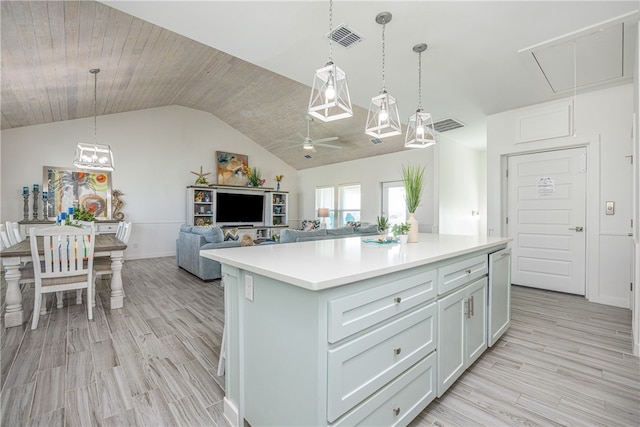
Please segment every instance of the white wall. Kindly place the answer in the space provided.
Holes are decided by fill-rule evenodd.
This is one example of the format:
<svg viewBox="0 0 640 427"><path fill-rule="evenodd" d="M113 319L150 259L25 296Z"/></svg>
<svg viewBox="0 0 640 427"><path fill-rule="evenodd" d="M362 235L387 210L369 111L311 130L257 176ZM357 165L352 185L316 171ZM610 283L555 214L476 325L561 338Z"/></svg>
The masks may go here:
<svg viewBox="0 0 640 427"><path fill-rule="evenodd" d="M98 143L110 144L113 150L116 169L112 174L112 188L123 191L125 219L133 222L133 230L125 257L129 259L175 255L175 241L180 224L186 222L186 186L193 184L196 178L190 171L199 171L201 164L205 172L211 172L209 183L215 183L215 151L224 151L249 155L249 166L256 166L267 180L267 186L276 186L273 177L277 174L285 174L281 189L290 192L290 215L297 217L297 171L225 123L208 113L179 106L165 107L97 117ZM42 166L71 167L76 142L93 140L93 118L5 130L1 131L0 148L0 217L2 222L23 219L22 187L42 182Z"/></svg>
<svg viewBox="0 0 640 427"><path fill-rule="evenodd" d="M507 154L541 151L572 146L586 146L588 159L587 184L588 188L587 201L587 297L594 302L629 307L629 288L631 261L629 238L631 213L631 176L632 166L628 157L632 152L631 138L633 103L633 86L630 84L578 95L575 104L575 136L542 140L517 144L519 120L531 111L551 110L559 105L570 105L571 99L561 100L493 115L488 118L487 169L487 189L497 189L487 193L488 231L489 235L500 235L505 231L503 165ZM606 201L616 201L616 215L606 217L604 207Z"/></svg>
<svg viewBox="0 0 640 427"><path fill-rule="evenodd" d="M438 166L436 160L438 147L429 147L424 149L408 149L392 154L377 156L299 171L299 207L300 219L316 218L315 205L315 188L323 186L336 186L340 184L361 183L361 218L363 222L375 223L376 217L380 215L382 210L381 191L381 183L401 180L402 165L415 164L426 165L425 180L427 184L422 196L422 202L416 213L416 218L419 222L421 231L431 231L431 227L438 222L437 188Z"/></svg>
<svg viewBox="0 0 640 427"><path fill-rule="evenodd" d="M440 163L439 184L439 213L440 223L439 232L443 234L474 235L485 235L486 225L486 152L468 148L448 139L444 136L439 136L439 159ZM480 213L472 217L472 211Z"/></svg>

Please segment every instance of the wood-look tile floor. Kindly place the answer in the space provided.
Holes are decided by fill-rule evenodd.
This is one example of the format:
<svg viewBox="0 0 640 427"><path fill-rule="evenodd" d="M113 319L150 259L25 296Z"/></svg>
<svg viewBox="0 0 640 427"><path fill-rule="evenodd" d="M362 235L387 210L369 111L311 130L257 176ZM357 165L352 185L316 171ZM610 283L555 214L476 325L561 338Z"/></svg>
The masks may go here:
<svg viewBox="0 0 640 427"><path fill-rule="evenodd" d="M38 329L31 331L29 322L20 327L6 329L0 324L1 426L89 426L98 425L151 426L226 426L221 414L224 379L216 376L223 324L223 291L218 281L205 283L175 266L173 257L127 261L122 272L126 293L125 306L122 310L109 311L109 293L106 282L98 284L98 297L93 321L87 321L85 305L76 306L73 292L65 296L64 308L50 310L50 314L41 317ZM442 398L436 400L412 422L412 426L441 425L463 426L560 425L640 426L640 360L631 355L631 314L629 310L589 303L580 297L513 286L512 326L498 344L484 354L452 387ZM32 289L24 292L25 321L30 319L32 308ZM5 284L3 278L0 291L3 297Z"/></svg>

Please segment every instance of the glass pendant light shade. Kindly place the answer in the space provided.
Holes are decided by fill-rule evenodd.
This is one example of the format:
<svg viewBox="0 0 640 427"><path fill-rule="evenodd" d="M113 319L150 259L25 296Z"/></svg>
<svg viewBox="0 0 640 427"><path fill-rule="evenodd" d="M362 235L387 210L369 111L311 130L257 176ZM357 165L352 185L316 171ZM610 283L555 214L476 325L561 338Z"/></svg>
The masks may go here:
<svg viewBox="0 0 640 427"><path fill-rule="evenodd" d="M353 116L347 81L345 72L330 61L325 67L318 69L315 73L308 111L309 114L325 122L336 120Z"/></svg>
<svg viewBox="0 0 640 427"><path fill-rule="evenodd" d="M418 109L409 119L407 129L405 143L405 147L410 148L425 148L436 143L435 133L431 114Z"/></svg>
<svg viewBox="0 0 640 427"><path fill-rule="evenodd" d="M421 61L422 52L426 51L427 46L424 42L413 46L413 51L419 54L418 71L418 96L419 104L415 114L409 117L404 147L409 148L425 148L437 143L433 121L431 113L424 112L421 106L422 93L421 76L422 72Z"/></svg>
<svg viewBox="0 0 640 427"><path fill-rule="evenodd" d="M101 69L92 69L88 71L94 75L94 143L78 143L76 147L73 164L79 168L106 171L114 171L113 155L109 145L97 144L97 75Z"/></svg>
<svg viewBox="0 0 640 427"><path fill-rule="evenodd" d="M387 23L391 21L393 15L389 12L381 12L376 17L376 22L382 25L382 89L379 95L375 96L371 99L365 131L366 134L377 138L383 138L401 134L402 130L399 117L398 109L395 97L388 94L385 87L385 28Z"/></svg>
<svg viewBox="0 0 640 427"><path fill-rule="evenodd" d="M329 59L325 66L317 70L315 74L308 109L308 114L325 122L351 117L353 115L351 103L346 76L345 72L334 64L332 58L332 52L333 30L332 25L333 19L333 1L329 0Z"/></svg>
<svg viewBox="0 0 640 427"><path fill-rule="evenodd" d="M366 134L374 137L381 138L397 135L402 133L397 104L396 99L385 91L371 99L365 132Z"/></svg>

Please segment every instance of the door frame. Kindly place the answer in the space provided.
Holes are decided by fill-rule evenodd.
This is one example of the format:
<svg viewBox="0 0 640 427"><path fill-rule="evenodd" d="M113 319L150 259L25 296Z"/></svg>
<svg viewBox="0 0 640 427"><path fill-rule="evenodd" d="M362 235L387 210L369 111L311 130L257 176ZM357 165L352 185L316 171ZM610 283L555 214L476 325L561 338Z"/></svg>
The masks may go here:
<svg viewBox="0 0 640 427"><path fill-rule="evenodd" d="M594 297L597 303L599 276L600 269L599 264L598 240L600 231L599 226L600 173L600 156L601 138L599 133L586 141L540 149L525 150L503 154L500 159L501 166L500 195L500 235L506 236L507 228L506 220L508 211L508 184L506 175L509 157L579 148L584 147L587 153L585 233L585 298L590 300Z"/></svg>

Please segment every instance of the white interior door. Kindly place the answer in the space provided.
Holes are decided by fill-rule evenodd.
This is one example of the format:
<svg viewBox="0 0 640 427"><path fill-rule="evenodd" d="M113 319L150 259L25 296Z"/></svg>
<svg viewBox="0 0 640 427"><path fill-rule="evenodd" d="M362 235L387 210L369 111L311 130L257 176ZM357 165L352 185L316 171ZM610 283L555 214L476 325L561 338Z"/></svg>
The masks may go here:
<svg viewBox="0 0 640 427"><path fill-rule="evenodd" d="M508 212L507 225L508 235L513 238L512 252L512 283L519 285L551 290L581 295L585 295L585 252L586 159L586 148L569 149L514 156L508 158Z"/></svg>

